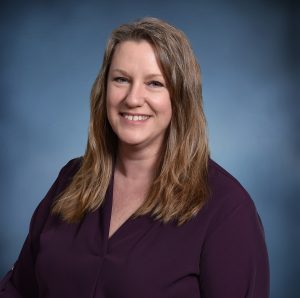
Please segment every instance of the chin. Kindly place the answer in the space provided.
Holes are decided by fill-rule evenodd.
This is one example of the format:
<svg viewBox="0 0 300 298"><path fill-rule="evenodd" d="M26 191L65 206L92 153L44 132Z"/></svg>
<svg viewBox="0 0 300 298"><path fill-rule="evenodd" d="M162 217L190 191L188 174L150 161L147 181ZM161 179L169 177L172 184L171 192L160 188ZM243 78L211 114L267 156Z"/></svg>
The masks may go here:
<svg viewBox="0 0 300 298"><path fill-rule="evenodd" d="M119 142L126 145L133 146L137 146L145 142L146 140L138 138L119 138Z"/></svg>

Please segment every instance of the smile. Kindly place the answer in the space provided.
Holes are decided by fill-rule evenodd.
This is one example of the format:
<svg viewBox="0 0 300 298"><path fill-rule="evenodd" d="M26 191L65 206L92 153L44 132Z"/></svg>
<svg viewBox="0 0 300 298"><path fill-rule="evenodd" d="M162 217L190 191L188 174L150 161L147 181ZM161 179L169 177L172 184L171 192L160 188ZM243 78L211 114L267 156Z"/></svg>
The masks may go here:
<svg viewBox="0 0 300 298"><path fill-rule="evenodd" d="M151 117L148 115L136 115L121 113L122 117L123 117L131 121L143 121L148 119Z"/></svg>

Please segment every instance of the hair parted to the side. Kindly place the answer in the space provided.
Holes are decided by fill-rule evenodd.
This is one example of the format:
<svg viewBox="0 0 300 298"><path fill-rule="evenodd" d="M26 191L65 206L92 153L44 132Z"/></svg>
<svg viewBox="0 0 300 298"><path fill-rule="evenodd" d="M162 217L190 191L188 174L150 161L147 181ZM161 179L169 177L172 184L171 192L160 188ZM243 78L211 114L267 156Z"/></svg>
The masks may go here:
<svg viewBox="0 0 300 298"><path fill-rule="evenodd" d="M202 92L200 70L191 46L184 33L165 22L154 18L144 18L128 24L122 25L112 32L105 51L101 69L92 87L90 105L91 109L89 131L87 146L80 168L67 188L60 195L53 205L52 212L61 216L63 220L71 223L79 221L87 212L94 211L103 203L108 186L113 173L113 165L117 151L117 138L108 122L106 108L106 100L107 78L109 69L116 46L125 41L137 41L146 40L152 45L165 78L170 95L172 107L172 118L166 137L165 147L159 163L157 173L146 199L141 207L135 212L134 216L151 214L157 219L167 222L175 220L179 225L191 219L203 206L208 197L209 192L207 179L209 154L205 118L202 105Z"/></svg>

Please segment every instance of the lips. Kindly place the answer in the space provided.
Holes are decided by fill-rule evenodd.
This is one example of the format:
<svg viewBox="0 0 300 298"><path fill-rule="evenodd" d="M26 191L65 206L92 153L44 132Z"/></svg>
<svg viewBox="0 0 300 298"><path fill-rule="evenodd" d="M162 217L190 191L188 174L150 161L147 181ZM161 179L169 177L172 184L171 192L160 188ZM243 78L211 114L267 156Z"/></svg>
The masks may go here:
<svg viewBox="0 0 300 298"><path fill-rule="evenodd" d="M150 118L151 117L150 115L140 114L135 114L121 113L121 116L131 121L144 121Z"/></svg>

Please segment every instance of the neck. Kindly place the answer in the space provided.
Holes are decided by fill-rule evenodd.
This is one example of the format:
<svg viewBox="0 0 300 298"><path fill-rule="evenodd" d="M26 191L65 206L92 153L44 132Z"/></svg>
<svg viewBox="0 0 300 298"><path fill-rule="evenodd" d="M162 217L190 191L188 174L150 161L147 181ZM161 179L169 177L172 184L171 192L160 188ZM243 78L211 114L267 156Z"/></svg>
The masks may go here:
<svg viewBox="0 0 300 298"><path fill-rule="evenodd" d="M158 150L154 152L148 148L144 148L143 150L138 149L131 146L127 146L126 144L119 144L117 157L116 164L116 171L128 179L137 180L152 180L154 176L155 172L157 166L160 153Z"/></svg>

